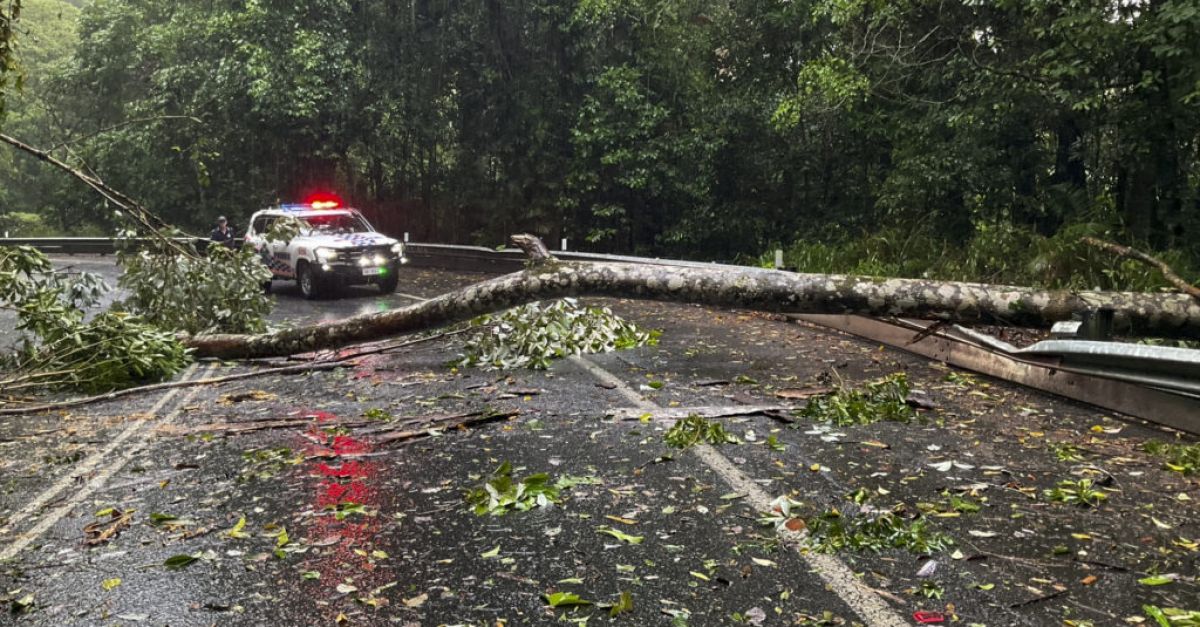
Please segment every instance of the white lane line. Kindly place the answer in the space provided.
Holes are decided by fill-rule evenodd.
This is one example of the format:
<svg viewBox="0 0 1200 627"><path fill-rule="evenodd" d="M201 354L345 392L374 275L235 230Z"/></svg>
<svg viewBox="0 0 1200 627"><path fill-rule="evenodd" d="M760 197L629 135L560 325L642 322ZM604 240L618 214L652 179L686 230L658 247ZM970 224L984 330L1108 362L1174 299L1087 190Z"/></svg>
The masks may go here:
<svg viewBox="0 0 1200 627"><path fill-rule="evenodd" d="M28 504L12 517L12 521L24 520L62 492L76 485L76 477L85 476L91 472L128 440L133 439L118 457L72 495L68 501L42 517L31 529L19 535L6 547L0 551L0 561L10 559L47 531L57 522L102 486L144 447L155 426L170 424L181 412L183 407L201 388L193 388L161 421L139 420L132 423L127 427L103 449L90 456L36 499ZM175 396L181 388L173 388L157 401L149 412L151 419ZM194 363L183 374L180 380L186 380L197 370ZM0 534L12 533L12 525L0 530ZM207 375L218 367L214 362L208 369Z"/></svg>
<svg viewBox="0 0 1200 627"><path fill-rule="evenodd" d="M806 551L803 542L806 532L792 532L784 528L779 530L780 538L797 553L837 596L859 615L867 625L874 627L903 627L909 624L884 603L876 593L860 583L853 570L834 556ZM724 479L733 490L746 495L746 501L760 511L767 512L773 499L756 483L715 448L706 444L692 447L699 459ZM585 357L573 355L570 360L616 391L641 409L660 409L657 404L641 396L622 380Z"/></svg>
<svg viewBox="0 0 1200 627"><path fill-rule="evenodd" d="M830 555L816 554L806 550L802 542L807 532L792 532L784 528L779 530L782 540L795 551L842 601L860 616L870 627L906 627L910 624L901 618L871 590L859 582L854 572L840 560ZM727 482L736 491L746 494L747 501L760 511L768 512L772 498L711 445L703 444L692 448L700 459ZM623 396L637 407L644 409L662 409L659 405L643 397L619 378L583 356L575 355L568 359ZM402 294L398 295L423 301L428 299Z"/></svg>

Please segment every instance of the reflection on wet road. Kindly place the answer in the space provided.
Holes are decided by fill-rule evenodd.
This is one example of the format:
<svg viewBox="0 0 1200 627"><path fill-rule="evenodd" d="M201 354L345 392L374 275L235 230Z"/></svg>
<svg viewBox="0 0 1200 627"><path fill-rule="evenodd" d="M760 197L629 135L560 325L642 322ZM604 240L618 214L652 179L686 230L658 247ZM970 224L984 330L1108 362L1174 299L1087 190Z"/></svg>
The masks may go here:
<svg viewBox="0 0 1200 627"><path fill-rule="evenodd" d="M20 625L442 625L610 624L608 605L628 594L634 607L610 623L632 625L906 624L914 614L970 625L1118 624L1140 616L1144 604L1195 609L1200 482L1164 468L1142 445L1164 434L1024 389L959 373L902 352L753 314L671 304L607 300L617 312L645 327L664 329L660 345L556 364L549 370L500 372L448 367L463 338L445 338L362 359L352 370L257 378L166 398L154 395L96 405L80 411L0 422L0 545L24 544L0 569L0 590L6 603L32 596L32 606L6 618ZM919 421L831 427L758 414L721 419L740 442L713 446L728 463L666 445L663 421L605 419L607 412L634 406L678 408L768 404L831 380L860 383L902 370L930 407ZM763 496L786 496L809 522L825 513L848 522L875 510L922 522L953 539L953 548L917 555L885 546L833 555L857 576L834 586L810 560L789 549L775 524L761 525ZM499 516L474 516L462 497L507 461L515 477L575 478L557 503ZM276 322L328 320L412 303L363 286L335 300L305 301L288 284L276 283ZM387 440L408 418L490 410L516 413L511 420L429 434L403 445ZM1109 496L1099 508L1070 507L1043 497L1059 481L1092 478ZM402 282L400 292L429 297L483 277L414 269ZM110 510L129 514L129 523L98 542L84 543L84 528L111 520ZM91 463L125 431L146 435L146 446ZM552 607L546 600L557 593L571 593L594 605ZM854 595L866 595L887 612L868 615ZM65 497L48 486L96 486ZM1150 572L1165 574L1163 586L1137 583ZM232 372L252 366L212 364L213 370Z"/></svg>

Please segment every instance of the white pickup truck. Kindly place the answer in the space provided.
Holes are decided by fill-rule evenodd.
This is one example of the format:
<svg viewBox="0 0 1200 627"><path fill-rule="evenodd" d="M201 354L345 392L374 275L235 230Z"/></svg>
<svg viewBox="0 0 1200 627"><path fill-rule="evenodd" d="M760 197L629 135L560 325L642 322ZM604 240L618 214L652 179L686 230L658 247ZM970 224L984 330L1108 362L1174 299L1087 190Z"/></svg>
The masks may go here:
<svg viewBox="0 0 1200 627"><path fill-rule="evenodd" d="M276 279L296 279L304 298L313 299L330 293L342 285L375 283L384 294L395 292L399 268L407 262L403 244L376 231L357 210L335 206L331 203L315 202L310 204L289 204L256 212L251 219L244 243L257 249ZM267 235L279 220L293 220L298 234L288 241L268 240Z"/></svg>

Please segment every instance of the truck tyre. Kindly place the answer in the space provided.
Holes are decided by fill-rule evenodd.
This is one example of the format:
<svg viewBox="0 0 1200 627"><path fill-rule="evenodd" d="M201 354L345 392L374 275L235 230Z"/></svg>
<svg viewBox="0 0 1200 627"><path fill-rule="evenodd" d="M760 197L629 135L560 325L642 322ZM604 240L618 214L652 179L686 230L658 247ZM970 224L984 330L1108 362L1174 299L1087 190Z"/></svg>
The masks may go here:
<svg viewBox="0 0 1200 627"><path fill-rule="evenodd" d="M297 282L303 297L309 300L313 300L321 297L325 291L321 278L317 276L309 263L305 261L301 261L298 266L297 271Z"/></svg>

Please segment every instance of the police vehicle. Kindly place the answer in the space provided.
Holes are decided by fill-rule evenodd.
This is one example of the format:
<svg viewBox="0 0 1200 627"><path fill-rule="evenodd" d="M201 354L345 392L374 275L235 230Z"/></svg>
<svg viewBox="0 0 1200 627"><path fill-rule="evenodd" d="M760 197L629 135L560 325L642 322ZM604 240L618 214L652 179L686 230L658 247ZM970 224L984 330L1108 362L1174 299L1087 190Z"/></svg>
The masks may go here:
<svg viewBox="0 0 1200 627"><path fill-rule="evenodd" d="M376 231L357 210L340 206L337 201L315 201L307 204L287 204L256 212L251 218L245 242L258 250L275 279L296 280L305 298L314 299L330 293L344 285L374 283L385 294L394 292L398 283L398 269L407 262L401 243ZM298 234L288 241L269 240L266 236L281 219L291 221ZM269 281L263 288L270 289Z"/></svg>

